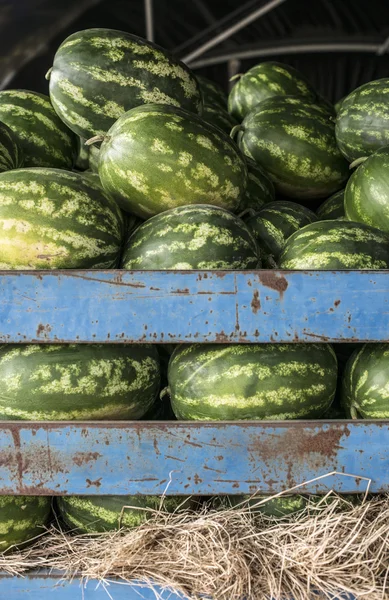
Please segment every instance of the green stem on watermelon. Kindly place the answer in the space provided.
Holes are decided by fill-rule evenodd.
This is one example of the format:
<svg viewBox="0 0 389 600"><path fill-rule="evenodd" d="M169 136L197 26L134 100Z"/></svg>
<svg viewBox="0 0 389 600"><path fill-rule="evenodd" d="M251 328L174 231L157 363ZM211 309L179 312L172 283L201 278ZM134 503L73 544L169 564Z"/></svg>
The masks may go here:
<svg viewBox="0 0 389 600"><path fill-rule="evenodd" d="M358 166L367 160L368 157L364 156L366 157L360 157L356 159L351 163L350 162L349 168L350 170Z"/></svg>
<svg viewBox="0 0 389 600"><path fill-rule="evenodd" d="M50 79L51 73L53 69L53 67L50 67L45 76L45 79L48 80Z"/></svg>
<svg viewBox="0 0 389 600"><path fill-rule="evenodd" d="M246 214L250 214L248 215L253 216L257 213L256 212L253 208L249 207L247 208L237 215L239 218L243 218Z"/></svg>
<svg viewBox="0 0 389 600"><path fill-rule="evenodd" d="M238 73L234 75L229 79L230 82L235 80L243 76L244 73Z"/></svg>
<svg viewBox="0 0 389 600"><path fill-rule="evenodd" d="M97 135L85 141L84 145L88 145L86 146L92 145L96 143L104 141L107 137L108 136L101 135Z"/></svg>
<svg viewBox="0 0 389 600"><path fill-rule="evenodd" d="M354 420L359 418L357 407L353 405L351 405L350 410L351 418Z"/></svg>
<svg viewBox="0 0 389 600"><path fill-rule="evenodd" d="M238 132L243 130L244 129L242 125L241 124L237 124L239 125L236 125L232 128L230 133L230 137L234 140L236 135Z"/></svg>
<svg viewBox="0 0 389 600"><path fill-rule="evenodd" d="M160 400L162 400L165 398L163 397L169 396L171 395L171 391L169 386L166 386L160 393Z"/></svg>

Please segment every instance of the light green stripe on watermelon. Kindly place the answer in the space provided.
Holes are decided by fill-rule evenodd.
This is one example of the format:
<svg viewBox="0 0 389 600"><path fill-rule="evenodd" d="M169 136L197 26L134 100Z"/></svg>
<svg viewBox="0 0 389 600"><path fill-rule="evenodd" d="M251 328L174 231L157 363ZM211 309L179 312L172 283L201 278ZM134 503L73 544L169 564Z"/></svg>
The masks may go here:
<svg viewBox="0 0 389 600"><path fill-rule="evenodd" d="M50 97L54 107L61 119L78 135L87 139L94 135L105 133L121 115L133 107L147 103L158 103L175 105L199 113L202 108L201 94L196 78L189 68L164 49L138 37L124 32L108 29L88 29L70 35L60 46L54 58L53 67L48 74L50 82Z"/></svg>
<svg viewBox="0 0 389 600"><path fill-rule="evenodd" d="M24 90L5 90L0 92L0 118L12 131L23 153L25 167L52 167L64 169L71 169L76 158L77 146L77 139L61 120L55 112L48 96L35 92Z"/></svg>
<svg viewBox="0 0 389 600"><path fill-rule="evenodd" d="M212 106L216 108L219 107L225 110L227 109L227 96L226 94L219 84L205 77L196 74L196 78L199 84L204 105Z"/></svg>
<svg viewBox="0 0 389 600"><path fill-rule="evenodd" d="M142 417L154 402L160 386L160 370L158 353L155 348L149 345L109 345L30 345L24 346L4 345L0 347L0 379L2 383L0 394L0 419L11 420L88 420L137 419Z"/></svg>
<svg viewBox="0 0 389 600"><path fill-rule="evenodd" d="M9 127L4 123L0 121L0 173L9 170L18 168L22 166L24 160L23 153L18 143L17 137Z"/></svg>
<svg viewBox="0 0 389 600"><path fill-rule="evenodd" d="M343 189L332 195L326 200L321 204L317 211L317 215L319 220L326 220L345 219L344 198L345 190Z"/></svg>
<svg viewBox="0 0 389 600"><path fill-rule="evenodd" d="M51 507L51 498L43 496L0 496L0 552L4 552L14 546L20 546L38 535L44 532L44 527L47 523L50 515Z"/></svg>
<svg viewBox="0 0 389 600"><path fill-rule="evenodd" d="M81 174L63 170L44 168L15 169L0 174L0 269L9 269L100 268L111 268L117 266L123 237L123 220L120 210L115 202L106 197L99 183Z"/></svg>
<svg viewBox="0 0 389 600"><path fill-rule="evenodd" d="M342 402L348 413L352 418L389 419L389 344L366 344L360 349L355 351L347 363L342 382Z"/></svg>
<svg viewBox="0 0 389 600"><path fill-rule="evenodd" d="M389 124L388 113L389 91L389 78L384 78L364 84L359 87L343 99L336 120L336 136L338 145L341 151L350 162L364 156L368 156L380 148L389 144Z"/></svg>
<svg viewBox="0 0 389 600"><path fill-rule="evenodd" d="M178 419L211 420L276 419L318 418L328 409L334 397L337 378L337 359L330 345L323 344L295 345L255 344L253 345L194 345L176 348L169 362L168 377L173 411Z"/></svg>
<svg viewBox="0 0 389 600"><path fill-rule="evenodd" d="M202 205L193 205L170 210L153 217L140 226L130 238L123 255L122 268L147 270L158 269L243 269L256 268L258 264L258 256L256 243L251 233L242 220L225 210L217 207Z"/></svg>
<svg viewBox="0 0 389 600"><path fill-rule="evenodd" d="M345 269L389 269L389 236L385 233L364 224L338 220L329 220L314 223L304 227L292 235L288 240L279 261L279 267L283 269L301 270L308 269L328 270Z"/></svg>
<svg viewBox="0 0 389 600"><path fill-rule="evenodd" d="M347 184L344 196L344 204L346 217L350 220L363 223L378 228L383 231L389 232L389 147L384 147L374 153L354 171Z"/></svg>
<svg viewBox="0 0 389 600"><path fill-rule="evenodd" d="M232 210L237 208L245 190L247 178L247 168L239 151L228 135L191 113L174 107L152 104L134 108L121 117L109 131L100 148L99 173L101 181L108 194L112 195L124 210L145 218L175 207L191 204L209 204Z"/></svg>

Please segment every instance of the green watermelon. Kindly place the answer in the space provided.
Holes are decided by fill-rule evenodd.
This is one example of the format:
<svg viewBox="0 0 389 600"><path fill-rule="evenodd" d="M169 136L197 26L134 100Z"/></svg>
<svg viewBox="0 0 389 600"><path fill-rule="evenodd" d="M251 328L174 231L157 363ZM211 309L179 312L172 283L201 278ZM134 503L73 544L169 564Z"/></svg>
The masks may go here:
<svg viewBox="0 0 389 600"><path fill-rule="evenodd" d="M117 496L64 496L57 499L59 512L67 526L76 530L76 533L83 532L91 534L107 531L114 531L122 528L133 528L141 525L152 516L153 512L161 510L172 513L181 510L194 508L194 502L186 496L165 496L162 501L161 496Z"/></svg>
<svg viewBox="0 0 389 600"><path fill-rule="evenodd" d="M202 117L205 121L217 127L227 133L230 134L233 127L237 125L237 121L224 109L218 106L214 107L215 106L204 105Z"/></svg>
<svg viewBox="0 0 389 600"><path fill-rule="evenodd" d="M259 64L253 67L243 75L241 75L229 94L228 103L229 112L240 122L262 101L275 96L301 96L311 101L315 99L316 93L304 76L291 66L279 62L267 61Z"/></svg>
<svg viewBox="0 0 389 600"><path fill-rule="evenodd" d="M344 206L347 219L357 222L361 222L384 231L389 232L389 145L377 151L369 157L353 172L347 184L344 196Z"/></svg>
<svg viewBox="0 0 389 600"><path fill-rule="evenodd" d="M43 496L9 496L0 496L0 553L10 549L14 549L26 543L44 532L44 526L47 525L51 511L51 498Z"/></svg>
<svg viewBox="0 0 389 600"><path fill-rule="evenodd" d="M303 270L307 269L328 270L367 269L389 269L389 236L385 233L364 224L337 220L327 220L309 224L292 235L287 241L279 261L280 269Z"/></svg>
<svg viewBox="0 0 389 600"><path fill-rule="evenodd" d="M259 249L263 265L270 268L276 267L278 261L287 239L296 231L308 224L317 221L317 216L309 209L296 203L287 201L277 201L265 205L259 212L245 221L247 226L252 232L257 242Z"/></svg>
<svg viewBox="0 0 389 600"><path fill-rule="evenodd" d="M355 419L359 418L370 419L389 419L389 344L380 344L365 344L362 348L355 351L348 361L343 375L342 388L342 402L349 416Z"/></svg>
<svg viewBox="0 0 389 600"><path fill-rule="evenodd" d="M9 127L4 123L0 121L0 173L6 171L19 168L23 165L24 158L23 157L23 153L18 143L17 137Z"/></svg>
<svg viewBox="0 0 389 600"><path fill-rule="evenodd" d="M36 92L24 90L5 90L0 92L0 121L4 122L12 131L24 157L23 166L28 167L51 167L65 169L71 169L77 154L77 139L56 114L48 96Z"/></svg>
<svg viewBox="0 0 389 600"><path fill-rule="evenodd" d="M268 497L265 495L257 495L253 496L247 495L231 495L215 497L212 501L212 507L218 510L232 508L249 508L254 514L261 514L273 518L281 518L295 514L304 510L310 503L310 497L299 495L285 495L276 497L270 497L266 502L259 504Z"/></svg>
<svg viewBox="0 0 389 600"><path fill-rule="evenodd" d="M152 270L228 269L255 269L258 264L258 250L255 240L243 221L228 211L217 207L205 205L190 205L169 210L153 217L138 227L129 240L122 259L122 268L130 270Z"/></svg>
<svg viewBox="0 0 389 600"><path fill-rule="evenodd" d="M124 420L141 418L153 404L159 391L160 381L160 369L158 353L154 346L148 345L90 344L73 345L0 345L0 379L2 383L0 393L0 420Z"/></svg>
<svg viewBox="0 0 389 600"><path fill-rule="evenodd" d="M319 220L328 220L345 219L344 198L345 190L343 189L332 195L326 200L321 204L317 211L317 215Z"/></svg>
<svg viewBox="0 0 389 600"><path fill-rule="evenodd" d="M262 208L266 204L275 200L275 192L273 183L263 168L249 158L245 156L248 172L248 177L246 191L242 199L237 211L239 214L245 212L256 212Z"/></svg>
<svg viewBox="0 0 389 600"><path fill-rule="evenodd" d="M204 105L207 105L216 107L220 107L226 111L227 105L227 96L226 94L219 84L203 76L197 75L196 74L196 78L200 87L200 89Z"/></svg>
<svg viewBox="0 0 389 600"><path fill-rule="evenodd" d="M243 158L228 135L193 114L175 107L152 104L134 108L121 117L109 131L100 148L99 173L101 181L107 192L115 198L124 210L145 218L175 207L191 204L210 204L233 210L237 208L245 190L247 178L247 169Z"/></svg>
<svg viewBox="0 0 389 600"><path fill-rule="evenodd" d="M336 120L336 137L339 148L345 157L351 162L361 157L368 156L380 148L389 144L389 124L388 113L389 91L389 78L385 78L367 83L359 87L343 99Z"/></svg>
<svg viewBox="0 0 389 600"><path fill-rule="evenodd" d="M173 353L169 363L168 378L173 411L178 419L187 420L239 420L268 419L273 420L319 418L330 406L335 394L337 375L337 359L331 346L327 344L234 344L222 345L218 344L204 345L179 345Z"/></svg>
<svg viewBox="0 0 389 600"><path fill-rule="evenodd" d="M89 168L94 172L98 173L98 163L100 151L100 146L98 145L90 145L89 147L88 145L89 151Z"/></svg>
<svg viewBox="0 0 389 600"><path fill-rule="evenodd" d="M120 116L133 107L150 103L169 104L199 113L202 109L201 93L196 78L189 68L164 49L132 34L110 29L88 29L71 34L61 45L55 54L53 66L48 75L51 101L57 113L70 129L86 140L94 135L104 134Z"/></svg>
<svg viewBox="0 0 389 600"><path fill-rule="evenodd" d="M91 146L87 146L84 139L77 136L77 144L78 150L76 159L75 164L75 168L80 171L84 171L89 169L89 155Z"/></svg>
<svg viewBox="0 0 389 600"><path fill-rule="evenodd" d="M108 268L117 267L123 235L123 220L119 209L115 203L106 197L100 185L85 175L58 169L40 168L11 170L0 174L0 269L19 269Z"/></svg>
<svg viewBox="0 0 389 600"><path fill-rule="evenodd" d="M238 137L239 145L242 151L265 169L274 183L278 192L292 198L311 199L326 197L341 187L349 176L348 164L337 148L333 122L325 111L297 97L286 96L271 98L262 102L244 119Z"/></svg>

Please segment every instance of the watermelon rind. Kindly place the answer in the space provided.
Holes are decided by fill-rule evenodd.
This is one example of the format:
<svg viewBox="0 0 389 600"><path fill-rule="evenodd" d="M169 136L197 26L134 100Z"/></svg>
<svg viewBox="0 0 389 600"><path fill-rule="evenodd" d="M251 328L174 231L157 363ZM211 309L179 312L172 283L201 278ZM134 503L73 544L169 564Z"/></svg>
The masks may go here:
<svg viewBox="0 0 389 600"><path fill-rule="evenodd" d="M23 153L20 147L16 136L10 128L4 123L0 121L0 173L6 171L19 168L23 166L24 158Z"/></svg>
<svg viewBox="0 0 389 600"><path fill-rule="evenodd" d="M227 102L228 100L227 95L219 84L203 76L197 75L196 74L196 78L199 84L203 102L204 105L212 106L216 108L219 107L227 111Z"/></svg>
<svg viewBox="0 0 389 600"><path fill-rule="evenodd" d="M32 542L35 537L44 533L47 524L51 513L51 498L44 496L17 496L5 495L0 497L0 552L15 550L25 546L27 542Z"/></svg>
<svg viewBox="0 0 389 600"><path fill-rule="evenodd" d="M345 219L344 198L345 191L346 190L342 189L337 192L325 200L319 207L317 211L317 215L319 220L328 220Z"/></svg>

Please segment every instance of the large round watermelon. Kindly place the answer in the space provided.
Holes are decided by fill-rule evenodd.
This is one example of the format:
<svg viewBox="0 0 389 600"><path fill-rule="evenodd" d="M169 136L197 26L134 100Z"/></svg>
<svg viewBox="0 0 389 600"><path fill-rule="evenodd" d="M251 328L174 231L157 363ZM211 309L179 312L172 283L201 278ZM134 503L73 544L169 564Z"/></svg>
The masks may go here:
<svg viewBox="0 0 389 600"><path fill-rule="evenodd" d="M275 200L275 192L273 183L263 168L256 163L251 159L245 156L248 172L248 177L246 191L237 210L238 213L249 212L256 212L262 208L266 204Z"/></svg>
<svg viewBox="0 0 389 600"><path fill-rule="evenodd" d="M225 110L227 109L227 96L226 94L219 84L203 76L197 75L196 74L196 78L199 84L204 105L212 106L216 107L220 107Z"/></svg>
<svg viewBox="0 0 389 600"><path fill-rule="evenodd" d="M245 269L256 268L258 264L258 250L255 240L243 221L228 211L217 207L205 205L192 205L169 210L153 217L138 227L129 240L122 259L122 268L131 270L176 269L184 270L193 269Z"/></svg>
<svg viewBox="0 0 389 600"><path fill-rule="evenodd" d="M43 496L0 496L0 553L10 549L14 549L24 544L40 534L44 533L44 527L48 522L51 510L51 498Z"/></svg>
<svg viewBox="0 0 389 600"><path fill-rule="evenodd" d="M4 122L12 131L24 157L23 167L51 167L65 169L71 169L76 158L77 152L77 139L61 120L55 112L48 96L36 92L24 90L5 90L0 92L0 121Z"/></svg>
<svg viewBox="0 0 389 600"><path fill-rule="evenodd" d="M124 210L145 218L175 207L190 204L210 204L233 210L237 208L245 190L247 178L247 169L243 158L229 136L192 113L167 105L150 104L130 110L118 120L109 131L100 148L99 173L102 183L107 192L115 198Z"/></svg>
<svg viewBox="0 0 389 600"><path fill-rule="evenodd" d="M68 527L78 532L95 533L118 530L122 527L131 528L139 526L152 516L153 512L160 510L171 513L194 507L194 502L183 496L167 496L162 500L160 496L117 496L67 496L59 497L57 501L60 514Z"/></svg>
<svg viewBox="0 0 389 600"><path fill-rule="evenodd" d="M292 235L287 241L279 261L279 268L284 269L300 270L311 269L323 270L372 269L389 269L389 236L385 233L364 224L338 220L329 220L327 221L319 221L306 226Z"/></svg>
<svg viewBox="0 0 389 600"><path fill-rule="evenodd" d="M4 345L0 347L0 420L93 420L138 419L142 417L153 403L159 391L160 381L160 370L158 353L153 345L80 345Z"/></svg>
<svg viewBox="0 0 389 600"><path fill-rule="evenodd" d="M229 95L228 102L229 111L237 120L242 121L247 115L252 110L262 101L275 96L293 95L304 97L312 101L316 96L315 91L303 75L291 66L277 62L269 61L258 64L239 77L237 82L232 89Z"/></svg>
<svg viewBox="0 0 389 600"><path fill-rule="evenodd" d="M173 411L178 419L189 420L292 419L319 418L330 406L335 394L337 375L337 359L331 346L327 344L304 344L202 345L179 345L173 353L169 364L168 377Z"/></svg>
<svg viewBox="0 0 389 600"><path fill-rule="evenodd" d="M343 375L342 390L342 402L349 416L353 418L378 419L389 419L389 344L365 344L362 348L355 351L348 361Z"/></svg>
<svg viewBox="0 0 389 600"><path fill-rule="evenodd" d="M336 119L336 136L338 145L341 151L350 162L360 157L368 156L380 148L389 144L389 114L388 110L389 94L389 78L385 78L367 83L359 87L342 100Z"/></svg>
<svg viewBox="0 0 389 600"><path fill-rule="evenodd" d="M389 145L377 151L358 167L351 176L347 184L344 196L344 205L346 217L352 221L364 223L373 227L389 232Z"/></svg>
<svg viewBox="0 0 389 600"><path fill-rule="evenodd" d="M326 197L341 187L350 175L347 162L341 154L336 144L334 125L328 113L304 100L293 96L278 97L262 101L243 121L238 136L240 149L264 168L274 183L278 192L292 198L311 199Z"/></svg>
<svg viewBox="0 0 389 600"><path fill-rule="evenodd" d="M105 133L122 114L136 106L149 103L169 104L199 113L202 107L200 88L194 75L189 68L164 49L132 34L110 29L87 29L72 34L62 43L55 54L53 66L47 76L50 82L50 98L56 111L61 118L75 133L86 139L94 135Z"/></svg>
<svg viewBox="0 0 389 600"><path fill-rule="evenodd" d="M321 204L317 211L317 215L319 220L328 220L345 219L344 198L345 190L343 189L332 195L326 200Z"/></svg>
<svg viewBox="0 0 389 600"><path fill-rule="evenodd" d="M0 121L0 173L6 171L13 169L16 169L22 166L24 160L23 153L19 145L17 137L9 127L4 123Z"/></svg>
<svg viewBox="0 0 389 600"><path fill-rule="evenodd" d="M123 235L123 218L117 205L104 194L100 184L82 174L58 169L40 168L11 170L0 174L0 269L31 269L80 268L111 268L117 266Z"/></svg>
<svg viewBox="0 0 389 600"><path fill-rule="evenodd" d="M276 267L278 261L287 239L295 232L307 224L317 221L317 216L309 209L296 203L287 201L277 201L265 205L258 213L246 220L246 225L252 232L257 242L260 253L260 257L264 266L271 268Z"/></svg>

